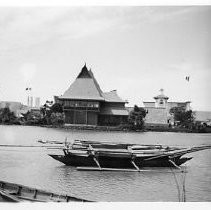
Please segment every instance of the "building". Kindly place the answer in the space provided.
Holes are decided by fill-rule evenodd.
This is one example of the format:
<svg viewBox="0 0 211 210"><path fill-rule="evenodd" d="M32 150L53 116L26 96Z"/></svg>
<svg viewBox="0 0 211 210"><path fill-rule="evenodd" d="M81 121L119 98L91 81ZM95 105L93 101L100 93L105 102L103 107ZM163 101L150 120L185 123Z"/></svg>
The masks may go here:
<svg viewBox="0 0 211 210"><path fill-rule="evenodd" d="M126 101L122 100L118 95L116 90L108 92L103 92L100 87L91 70L87 70L86 63L74 82L70 86L64 93L63 95L55 97L55 102L59 103L63 106L65 115L65 123L68 124L98 125L119 125L127 121L128 116L128 112L125 107Z"/></svg>
<svg viewBox="0 0 211 210"><path fill-rule="evenodd" d="M35 100L35 106L36 108L40 108L40 97L36 97Z"/></svg>
<svg viewBox="0 0 211 210"><path fill-rule="evenodd" d="M27 99L27 106L29 107L33 107L33 97L32 96L28 96Z"/></svg>
<svg viewBox="0 0 211 210"><path fill-rule="evenodd" d="M22 117L22 114L24 114L28 112L30 110L29 107L28 107L24 105L20 102L6 101L0 101L0 109L2 109L7 107L11 110L10 111L14 113L16 117Z"/></svg>
<svg viewBox="0 0 211 210"><path fill-rule="evenodd" d="M195 122L197 122L202 124L204 123L208 125L209 126L211 126L211 112L209 111L194 111L194 116L195 120L194 118Z"/></svg>
<svg viewBox="0 0 211 210"><path fill-rule="evenodd" d="M176 107L185 107L183 108L187 111L191 109L190 106L191 101L181 102L170 102L168 101L169 97L165 96L163 92L165 91L162 88L160 91L161 93L153 98L156 100L153 102L143 102L144 106L144 107L147 111L148 112L146 116L145 121L147 124L151 124L151 125L155 124L168 125L169 123L173 123L173 116L169 113L171 108Z"/></svg>

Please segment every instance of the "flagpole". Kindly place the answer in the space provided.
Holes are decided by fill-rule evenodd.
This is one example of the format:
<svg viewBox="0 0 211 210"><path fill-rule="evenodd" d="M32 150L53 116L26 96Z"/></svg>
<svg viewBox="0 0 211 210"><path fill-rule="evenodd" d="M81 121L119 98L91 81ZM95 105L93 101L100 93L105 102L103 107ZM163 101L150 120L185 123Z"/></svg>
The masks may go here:
<svg viewBox="0 0 211 210"><path fill-rule="evenodd" d="M187 95L186 102L190 101L188 102L192 101L190 99L190 76L189 75L185 77L186 83L186 89Z"/></svg>
<svg viewBox="0 0 211 210"><path fill-rule="evenodd" d="M32 107L32 104L30 104L30 95L32 88L31 87L27 87L25 90L27 91L27 105L28 107ZM30 91L30 92L29 93L29 91Z"/></svg>

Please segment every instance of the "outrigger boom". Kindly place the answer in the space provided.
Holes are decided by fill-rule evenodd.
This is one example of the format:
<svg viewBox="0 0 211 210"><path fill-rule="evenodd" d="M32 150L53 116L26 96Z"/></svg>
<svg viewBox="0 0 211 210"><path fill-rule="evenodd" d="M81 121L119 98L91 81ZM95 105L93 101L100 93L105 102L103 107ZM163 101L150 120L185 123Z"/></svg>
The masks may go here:
<svg viewBox="0 0 211 210"><path fill-rule="evenodd" d="M71 144L66 142L62 149L65 155L48 154L53 158L67 165L77 167L78 170L92 170L109 171L107 170L118 171L120 170L125 171L141 171L143 167L170 167L181 168L178 167L193 157L182 157L183 155L194 152L207 149L211 149L211 145L207 145L197 146L189 148L179 147L173 147L158 145L150 145L128 144L124 143L104 142L76 140Z"/></svg>

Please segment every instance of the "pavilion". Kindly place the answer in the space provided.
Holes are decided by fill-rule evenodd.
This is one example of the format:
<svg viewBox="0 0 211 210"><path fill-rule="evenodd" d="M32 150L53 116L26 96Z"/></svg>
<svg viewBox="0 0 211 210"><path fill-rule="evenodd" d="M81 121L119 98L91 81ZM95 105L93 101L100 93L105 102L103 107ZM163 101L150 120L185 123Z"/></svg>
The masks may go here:
<svg viewBox="0 0 211 210"><path fill-rule="evenodd" d="M122 100L118 95L116 90L108 92L103 92L100 87L91 70L87 70L86 63L74 82L70 86L64 93L63 95L55 97L55 102L60 103L63 107L65 115L65 123L68 124L96 125L116 126L122 124L126 122L128 117L128 112L125 107L126 101Z"/></svg>

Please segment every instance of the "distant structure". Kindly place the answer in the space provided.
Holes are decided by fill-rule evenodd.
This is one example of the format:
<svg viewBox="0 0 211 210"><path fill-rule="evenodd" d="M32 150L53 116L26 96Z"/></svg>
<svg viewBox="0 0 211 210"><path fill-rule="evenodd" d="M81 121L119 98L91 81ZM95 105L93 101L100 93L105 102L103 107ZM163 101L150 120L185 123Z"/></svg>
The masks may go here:
<svg viewBox="0 0 211 210"><path fill-rule="evenodd" d="M33 97L31 96L27 96L27 106L29 107L33 107Z"/></svg>
<svg viewBox="0 0 211 210"><path fill-rule="evenodd" d="M211 112L209 111L194 111L195 122L198 122L203 124L204 123L210 126L211 126Z"/></svg>
<svg viewBox="0 0 211 210"><path fill-rule="evenodd" d="M23 115L21 115L26 113L30 110L25 104L24 106L21 102L7 101L0 101L0 109L8 107L10 110L10 111L14 112L14 113L16 117L20 117L24 116Z"/></svg>
<svg viewBox="0 0 211 210"><path fill-rule="evenodd" d="M28 99L28 105L27 103L28 107L33 107L33 97L31 95Z"/></svg>
<svg viewBox="0 0 211 210"><path fill-rule="evenodd" d="M160 89L160 94L154 97L155 101L156 102L143 102L144 106L144 107L147 111L148 112L145 119L146 124L158 124L167 125L171 123L173 123L173 118L170 114L169 112L172 107L185 107L183 108L187 111L191 109L190 104L191 103L190 101L182 102L168 102L169 97L165 96L164 94L164 90L162 89Z"/></svg>
<svg viewBox="0 0 211 210"><path fill-rule="evenodd" d="M40 97L27 96L27 106L30 108L40 108Z"/></svg>
<svg viewBox="0 0 211 210"><path fill-rule="evenodd" d="M28 107L32 107L33 105L33 99L31 94L32 90L32 88L31 87L27 87L25 90L27 94L27 105Z"/></svg>
<svg viewBox="0 0 211 210"><path fill-rule="evenodd" d="M36 97L35 100L35 108L40 108L40 97Z"/></svg>
<svg viewBox="0 0 211 210"><path fill-rule="evenodd" d="M122 100L118 95L116 90L108 92L103 92L100 87L91 70L87 70L86 63L74 82L70 86L64 93L62 96L54 96L55 102L59 103L63 106L65 115L65 123L68 124L98 125L118 125L127 121L128 116L128 112L125 107L126 101Z"/></svg>

